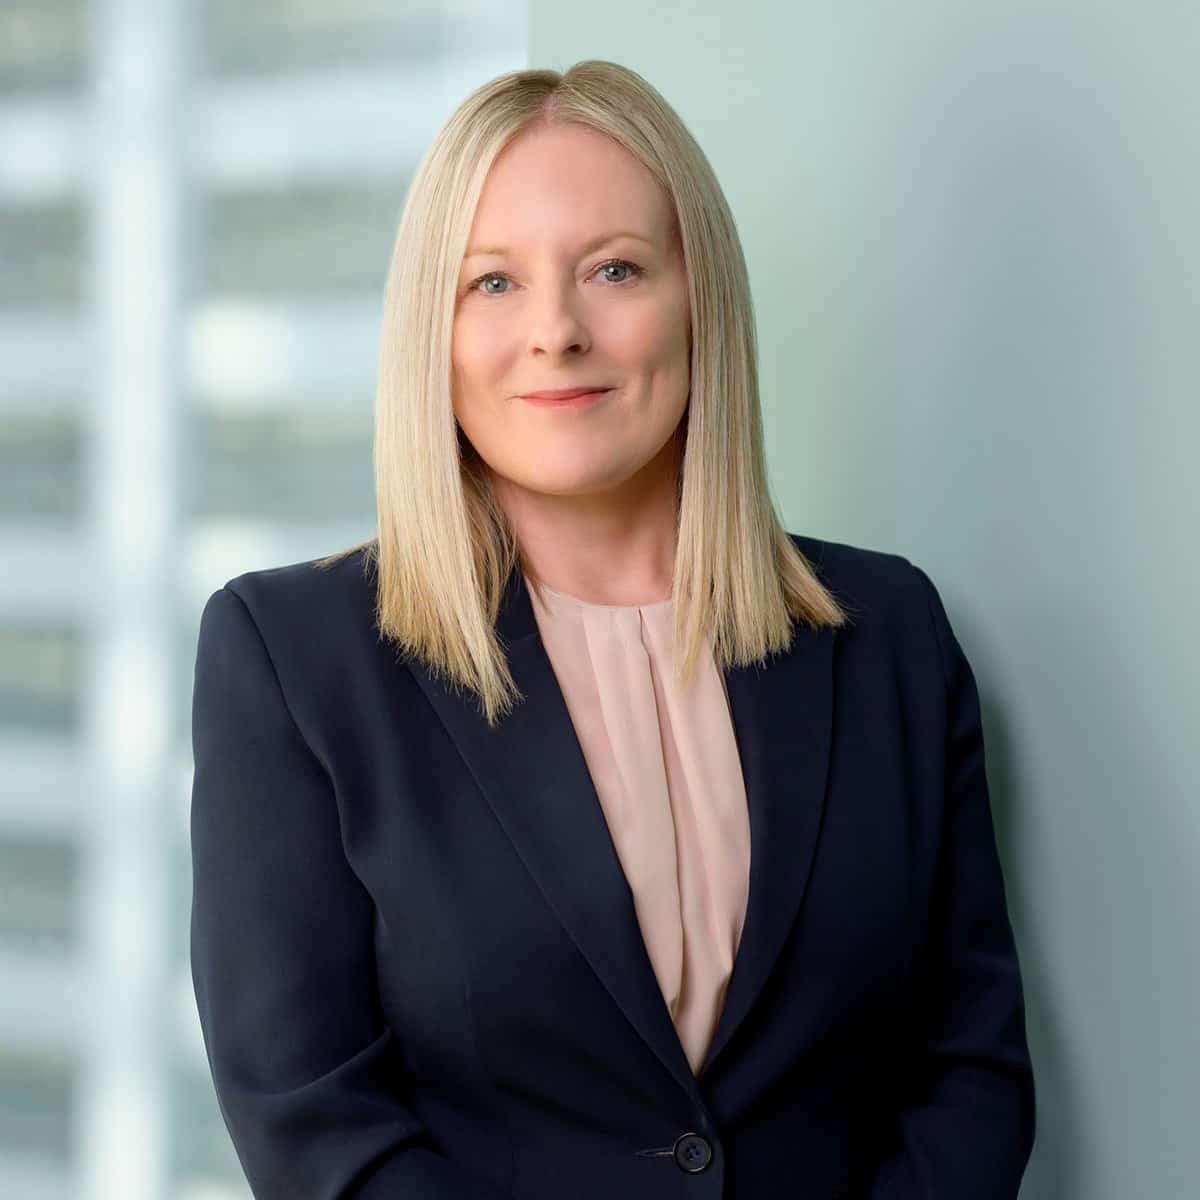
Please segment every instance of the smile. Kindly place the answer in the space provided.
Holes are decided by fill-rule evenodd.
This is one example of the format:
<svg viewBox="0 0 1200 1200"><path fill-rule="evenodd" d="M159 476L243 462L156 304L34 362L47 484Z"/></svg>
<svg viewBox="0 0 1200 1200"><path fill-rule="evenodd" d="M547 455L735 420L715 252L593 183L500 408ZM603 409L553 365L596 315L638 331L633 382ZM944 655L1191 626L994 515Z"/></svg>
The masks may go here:
<svg viewBox="0 0 1200 1200"><path fill-rule="evenodd" d="M529 404L540 407L556 409L576 409L588 407L610 394L612 389L606 389L601 391L591 391L561 398L521 397Z"/></svg>

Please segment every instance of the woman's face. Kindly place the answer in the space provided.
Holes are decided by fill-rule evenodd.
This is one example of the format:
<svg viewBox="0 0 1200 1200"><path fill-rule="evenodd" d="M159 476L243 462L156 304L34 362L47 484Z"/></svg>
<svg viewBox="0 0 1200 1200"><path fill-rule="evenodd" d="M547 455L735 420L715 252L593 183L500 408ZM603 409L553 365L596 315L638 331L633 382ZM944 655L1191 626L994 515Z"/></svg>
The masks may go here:
<svg viewBox="0 0 1200 1200"><path fill-rule="evenodd" d="M459 275L452 345L453 408L459 425L505 491L576 497L604 493L612 501L633 498L678 469L671 441L688 403L690 376L690 318L685 269L669 197L640 162L608 137L589 129L569 126L525 131L496 158L484 185ZM583 407L538 407L522 397L529 392L585 386L610 389Z"/></svg>

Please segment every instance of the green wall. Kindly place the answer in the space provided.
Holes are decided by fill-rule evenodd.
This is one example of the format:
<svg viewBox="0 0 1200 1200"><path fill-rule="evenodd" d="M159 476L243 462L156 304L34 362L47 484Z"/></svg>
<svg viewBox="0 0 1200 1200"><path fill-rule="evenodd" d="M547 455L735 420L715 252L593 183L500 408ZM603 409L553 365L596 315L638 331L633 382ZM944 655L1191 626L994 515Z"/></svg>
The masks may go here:
<svg viewBox="0 0 1200 1200"><path fill-rule="evenodd" d="M980 683L996 822L1025 979L1039 1102L1038 1137L1022 1200L1182 1200L1200 1194L1200 652L1197 632L1200 394L1200 15L1192 4L1080 3L726 4L531 0L529 64L561 69L584 57L612 58L644 74L679 111L712 161L736 216L754 286L773 489L789 529L907 555L935 579Z"/></svg>

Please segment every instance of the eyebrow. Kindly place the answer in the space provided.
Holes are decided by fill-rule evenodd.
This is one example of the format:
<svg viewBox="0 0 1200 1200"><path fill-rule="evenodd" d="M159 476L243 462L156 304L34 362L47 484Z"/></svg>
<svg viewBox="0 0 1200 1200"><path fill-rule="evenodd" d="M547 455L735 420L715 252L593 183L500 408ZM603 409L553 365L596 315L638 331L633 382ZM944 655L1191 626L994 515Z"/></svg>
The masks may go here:
<svg viewBox="0 0 1200 1200"><path fill-rule="evenodd" d="M581 253L586 254L610 242L623 238L627 238L641 241L654 248L655 242L651 239L641 234L630 231L624 231L605 234L591 239L581 247ZM511 252L506 247L478 247L468 249L464 256L464 261L470 258L489 255L502 256Z"/></svg>

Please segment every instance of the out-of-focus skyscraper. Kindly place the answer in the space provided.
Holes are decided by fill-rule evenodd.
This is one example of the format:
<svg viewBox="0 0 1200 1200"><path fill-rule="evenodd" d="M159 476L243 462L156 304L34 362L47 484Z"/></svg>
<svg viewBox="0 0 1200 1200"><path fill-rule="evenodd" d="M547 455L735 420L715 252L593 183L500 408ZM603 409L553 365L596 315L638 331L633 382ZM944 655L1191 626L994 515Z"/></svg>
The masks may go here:
<svg viewBox="0 0 1200 1200"><path fill-rule="evenodd" d="M0 24L0 1196L36 1200L231 1200L249 1195L213 1095L188 972L190 697L198 616L206 595L237 572L318 556L372 535L375 523L370 437L383 280L409 177L443 118L477 84L525 62L525 5L450 0L3 0Z"/></svg>

